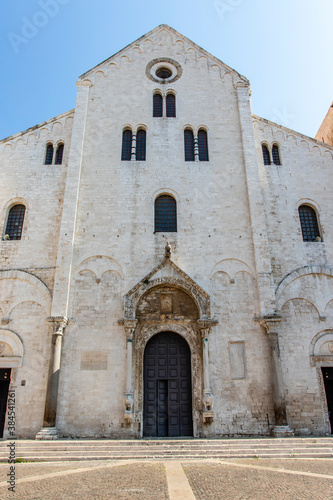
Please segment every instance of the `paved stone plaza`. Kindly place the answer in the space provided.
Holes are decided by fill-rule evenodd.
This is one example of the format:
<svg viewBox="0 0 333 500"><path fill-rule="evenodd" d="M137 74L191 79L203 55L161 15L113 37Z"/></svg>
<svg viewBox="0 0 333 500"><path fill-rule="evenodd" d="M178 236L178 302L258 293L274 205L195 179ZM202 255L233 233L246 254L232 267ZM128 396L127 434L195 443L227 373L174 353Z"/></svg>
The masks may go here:
<svg viewBox="0 0 333 500"><path fill-rule="evenodd" d="M197 461L152 460L146 461L106 461L35 463L23 463L15 464L16 472L16 481L15 494L7 490L6 475L9 470L9 464L0 464L0 499L41 500L65 500L69 499L92 500L205 500L213 499L234 500L284 500L288 499L307 500L333 500L333 461L324 459L232 459L226 460L208 459Z"/></svg>

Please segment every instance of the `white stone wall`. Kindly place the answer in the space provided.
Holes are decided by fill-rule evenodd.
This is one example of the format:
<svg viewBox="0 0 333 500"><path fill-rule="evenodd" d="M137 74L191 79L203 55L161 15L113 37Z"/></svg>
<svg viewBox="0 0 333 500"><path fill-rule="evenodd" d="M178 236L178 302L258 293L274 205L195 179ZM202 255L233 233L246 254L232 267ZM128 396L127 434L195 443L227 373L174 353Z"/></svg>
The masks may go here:
<svg viewBox="0 0 333 500"><path fill-rule="evenodd" d="M330 313L330 304L333 299L332 278L332 230L333 218L331 189L332 181L333 149L324 144L262 119L254 117L254 125L256 134L258 161L264 199L273 273L276 289L277 305L282 314L282 322L280 328L280 344L283 374L290 425L299 433L309 432L320 433L327 431L325 424L326 403L325 396L320 389L320 378L317 374L316 366L333 366L333 359L330 352L324 352L328 357L317 362L310 363L310 348L312 340L321 332L330 332L333 327L333 319ZM298 210L300 204L310 204L317 212L322 242L307 242L303 241ZM261 143L267 144L270 150L274 143L279 145L281 165L263 165Z"/></svg>
<svg viewBox="0 0 333 500"><path fill-rule="evenodd" d="M76 437L139 437L141 432L137 420L131 427L124 424L124 398L127 370L126 333L118 321L124 318L124 295L163 261L166 242L171 244L173 262L211 296L211 316L219 322L209 333L209 374L213 396L214 422L199 429L202 436L268 434L274 424L271 359L267 334L257 319L279 310L283 318L279 330L282 367L289 423L298 433L326 433L325 400L316 368L321 367L320 356L310 356L311 347L320 336L324 347L316 347L321 354L330 338L320 333L333 331L331 304L333 298L332 273L328 271L332 261L332 216L330 188L333 148L262 119L252 118L247 80L171 29L160 27L79 78L75 113L66 113L39 126L0 142L0 204L2 211L0 226L3 235L8 209L15 200L28 206L21 241L0 241L0 267L6 273L20 269L23 274L0 277L0 307L5 321L2 326L18 334L24 347L23 366L15 369L12 382L17 388L19 435L30 437L42 427L51 339L47 316L65 316L70 319L63 338L57 418L60 435ZM177 233L154 233L154 201L159 194L170 194L177 201ZM120 161L123 127L145 128L147 135L146 161ZM189 126L195 131L204 126L208 134L209 162L184 162L184 129ZM310 202L318 211L323 242L303 243L298 216L298 205ZM146 77L146 66L153 60L173 59L182 68L182 76L172 83L161 84ZM176 118L152 117L153 92L158 90L164 95L171 89L176 95ZM46 143L65 142L63 165L44 165ZM282 165L263 165L261 143L278 143ZM201 338L198 331L198 356L202 356ZM138 363L134 349L133 364Z"/></svg>
<svg viewBox="0 0 333 500"><path fill-rule="evenodd" d="M51 313L51 299L56 261L64 189L66 180L67 162L70 146L73 116L72 111L0 142L0 205L1 209L0 226L1 235L0 244L0 307L3 341L7 344L7 335L14 335L23 346L22 366L12 368L11 387L16 391L16 427L17 437L28 437L33 438L43 425L45 398L51 346L50 328L46 319ZM19 202L26 206L25 216L21 240L5 241L4 237L9 209ZM46 145L49 141L53 143L55 151L60 142L64 143L64 157L61 165L44 165Z"/></svg>

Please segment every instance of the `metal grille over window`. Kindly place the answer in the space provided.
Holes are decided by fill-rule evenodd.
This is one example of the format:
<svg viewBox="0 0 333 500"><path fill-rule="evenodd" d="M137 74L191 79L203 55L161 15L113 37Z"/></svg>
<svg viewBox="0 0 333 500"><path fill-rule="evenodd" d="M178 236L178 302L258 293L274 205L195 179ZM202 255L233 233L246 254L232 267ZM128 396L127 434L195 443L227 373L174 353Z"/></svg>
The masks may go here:
<svg viewBox="0 0 333 500"><path fill-rule="evenodd" d="M307 205L303 205L299 207L299 214L302 232L304 242L305 241L316 241L321 240L320 235L318 224L317 217L315 210L311 207Z"/></svg>
<svg viewBox="0 0 333 500"><path fill-rule="evenodd" d="M271 163L270 158L270 154L268 149L266 145L262 145L263 160L265 165L270 165Z"/></svg>
<svg viewBox="0 0 333 500"><path fill-rule="evenodd" d="M190 129L185 129L184 134L184 141L185 157L185 161L194 161L194 138L193 131Z"/></svg>
<svg viewBox="0 0 333 500"><path fill-rule="evenodd" d="M45 164L48 165L52 164L53 158L53 146L52 144L48 144L46 149Z"/></svg>
<svg viewBox="0 0 333 500"><path fill-rule="evenodd" d="M55 164L59 165L62 164L63 155L64 145L62 144L60 144L57 149L56 153L56 157Z"/></svg>
<svg viewBox="0 0 333 500"><path fill-rule="evenodd" d="M137 131L136 140L136 160L139 161L145 161L146 159L146 131L142 129L141 129Z"/></svg>
<svg viewBox="0 0 333 500"><path fill-rule="evenodd" d="M176 202L174 198L168 195L160 195L155 201L155 232L177 232L177 215Z"/></svg>
<svg viewBox="0 0 333 500"><path fill-rule="evenodd" d="M11 208L9 212L5 234L5 239L14 240L20 240L21 238L25 212L25 206L20 204L21 205L16 205Z"/></svg>
<svg viewBox="0 0 333 500"><path fill-rule="evenodd" d="M121 159L122 161L126 161L131 160L132 139L132 131L128 129L127 129L123 131L122 148L122 155Z"/></svg>
<svg viewBox="0 0 333 500"><path fill-rule="evenodd" d="M272 155L273 163L276 165L281 165L280 160L279 149L277 145L275 144L272 149Z"/></svg>
<svg viewBox="0 0 333 500"><path fill-rule="evenodd" d="M168 94L166 97L166 116L169 117L176 117L176 99L174 94Z"/></svg>
<svg viewBox="0 0 333 500"><path fill-rule="evenodd" d="M207 133L204 129L200 129L198 133L198 143L199 157L199 161L208 161L208 148Z"/></svg>
<svg viewBox="0 0 333 500"><path fill-rule="evenodd" d="M163 115L163 99L161 94L157 93L153 95L153 117L162 117Z"/></svg>

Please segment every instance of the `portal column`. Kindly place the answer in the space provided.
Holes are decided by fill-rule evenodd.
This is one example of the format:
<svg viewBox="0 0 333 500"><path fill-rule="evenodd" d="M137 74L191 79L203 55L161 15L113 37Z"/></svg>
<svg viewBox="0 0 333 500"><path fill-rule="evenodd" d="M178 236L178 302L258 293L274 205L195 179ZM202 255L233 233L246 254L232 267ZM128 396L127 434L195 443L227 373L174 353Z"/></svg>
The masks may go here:
<svg viewBox="0 0 333 500"><path fill-rule="evenodd" d="M61 351L63 334L68 322L67 318L63 317L51 317L47 319L53 328L51 351L51 356L50 360L48 378L46 398L45 404L43 428L36 434L36 439L45 440L49 440L58 439L58 432L56 426L56 418L60 367L61 359Z"/></svg>
<svg viewBox="0 0 333 500"><path fill-rule="evenodd" d="M287 421L285 397L283 385L283 380L281 363L279 343L278 328L281 321L282 317L275 314L271 316L264 316L260 322L261 325L265 327L268 336L270 347L272 371L272 387L275 418L275 425L272 431L272 435L276 437L293 436L294 434L290 428Z"/></svg>
<svg viewBox="0 0 333 500"><path fill-rule="evenodd" d="M203 379L204 383L203 396L203 423L212 423L214 418L213 405L213 397L210 385L209 362L209 351L208 338L210 331L211 321L198 320L203 346ZM217 322L213 322L214 324Z"/></svg>
<svg viewBox="0 0 333 500"><path fill-rule="evenodd" d="M138 320L124 320L123 325L125 330L127 341L127 372L126 391L124 397L125 412L124 419L126 424L129 425L133 423L133 419L134 409L133 405L134 399L134 394L132 380L132 367L133 345L133 337L136 325Z"/></svg>

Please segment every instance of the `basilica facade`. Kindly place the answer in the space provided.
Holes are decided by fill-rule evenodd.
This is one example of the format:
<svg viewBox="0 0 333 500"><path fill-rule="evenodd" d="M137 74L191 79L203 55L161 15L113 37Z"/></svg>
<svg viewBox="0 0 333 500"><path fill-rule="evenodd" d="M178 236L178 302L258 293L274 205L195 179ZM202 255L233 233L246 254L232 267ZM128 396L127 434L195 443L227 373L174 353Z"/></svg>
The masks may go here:
<svg viewBox="0 0 333 500"><path fill-rule="evenodd" d="M323 137L311 138L252 114L249 80L167 25L161 25L78 78L75 109L0 141L0 344L1 434L10 438L12 401L15 395L16 437L44 439L86 437L107 438L321 435L330 434L333 411L333 146Z"/></svg>

